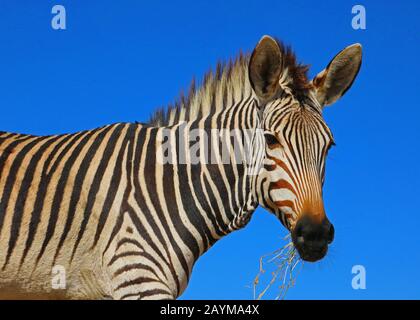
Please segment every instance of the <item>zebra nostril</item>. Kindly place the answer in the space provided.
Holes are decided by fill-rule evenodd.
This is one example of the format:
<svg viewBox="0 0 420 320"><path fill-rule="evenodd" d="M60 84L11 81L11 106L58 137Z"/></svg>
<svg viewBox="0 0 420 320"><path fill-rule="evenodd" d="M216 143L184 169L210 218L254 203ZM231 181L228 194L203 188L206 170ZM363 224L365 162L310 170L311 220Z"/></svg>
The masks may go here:
<svg viewBox="0 0 420 320"><path fill-rule="evenodd" d="M301 238L299 237L303 238L303 229L302 224L298 224L295 229L295 235L297 238Z"/></svg>
<svg viewBox="0 0 420 320"><path fill-rule="evenodd" d="M304 237L302 236L298 236L296 240L298 245L303 245L304 241Z"/></svg>
<svg viewBox="0 0 420 320"><path fill-rule="evenodd" d="M303 227L301 224L298 224L295 229L294 231L294 235L296 240L296 244L298 245L302 245L304 244Z"/></svg>
<svg viewBox="0 0 420 320"><path fill-rule="evenodd" d="M331 223L330 226L328 233L328 238L327 240L328 244L331 244L334 238L335 230L334 231L334 227Z"/></svg>

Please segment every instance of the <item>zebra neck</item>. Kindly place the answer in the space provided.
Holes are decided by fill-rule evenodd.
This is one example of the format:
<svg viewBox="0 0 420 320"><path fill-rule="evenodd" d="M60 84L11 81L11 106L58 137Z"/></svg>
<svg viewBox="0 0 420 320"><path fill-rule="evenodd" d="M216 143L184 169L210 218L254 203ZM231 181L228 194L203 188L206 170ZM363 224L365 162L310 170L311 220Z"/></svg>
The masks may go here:
<svg viewBox="0 0 420 320"><path fill-rule="evenodd" d="M179 123L171 127L149 128L146 135L147 154L156 154L155 162L148 160L149 156L144 157L145 161L140 159L140 163L144 162L143 185L156 200L154 206L158 212L157 216L164 217L173 231L191 251L195 260L218 240L225 235L246 225L257 206L255 187L256 175L249 174L257 162L261 162L261 156L257 157L253 150L261 150L261 140L262 134L258 128L259 124L258 113L251 98L219 113L197 120Z"/></svg>

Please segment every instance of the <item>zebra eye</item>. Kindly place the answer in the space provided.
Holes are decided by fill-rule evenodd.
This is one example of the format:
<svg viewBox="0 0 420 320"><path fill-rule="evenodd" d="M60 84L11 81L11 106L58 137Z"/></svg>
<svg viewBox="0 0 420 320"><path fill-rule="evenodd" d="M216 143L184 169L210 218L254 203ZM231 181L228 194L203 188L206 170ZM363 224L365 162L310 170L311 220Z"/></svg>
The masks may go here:
<svg viewBox="0 0 420 320"><path fill-rule="evenodd" d="M269 133L265 133L265 138L267 145L271 148L277 147L281 145L279 141L275 135Z"/></svg>

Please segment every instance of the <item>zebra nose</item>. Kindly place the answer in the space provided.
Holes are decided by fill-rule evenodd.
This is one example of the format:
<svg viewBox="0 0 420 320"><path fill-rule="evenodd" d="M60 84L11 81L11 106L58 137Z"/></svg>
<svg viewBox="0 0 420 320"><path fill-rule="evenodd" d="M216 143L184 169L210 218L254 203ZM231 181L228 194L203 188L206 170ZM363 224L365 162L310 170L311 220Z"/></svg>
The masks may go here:
<svg viewBox="0 0 420 320"><path fill-rule="evenodd" d="M319 222L315 221L307 215L304 215L297 223L292 233L292 239L295 247L303 260L313 262L322 259L326 254L328 250L328 245L333 242L334 234L334 227L326 218Z"/></svg>

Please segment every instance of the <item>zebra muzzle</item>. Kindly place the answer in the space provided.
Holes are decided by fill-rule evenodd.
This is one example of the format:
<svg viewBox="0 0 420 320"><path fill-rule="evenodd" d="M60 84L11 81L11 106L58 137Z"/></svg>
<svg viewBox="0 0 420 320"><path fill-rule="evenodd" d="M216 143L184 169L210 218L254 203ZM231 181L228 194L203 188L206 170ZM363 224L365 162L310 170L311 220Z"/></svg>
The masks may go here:
<svg viewBox="0 0 420 320"><path fill-rule="evenodd" d="M303 261L315 262L323 258L328 253L328 246L332 243L334 236L334 228L327 218L324 218L321 222L317 222L308 215L304 215L297 223L292 233L292 238L294 245Z"/></svg>

